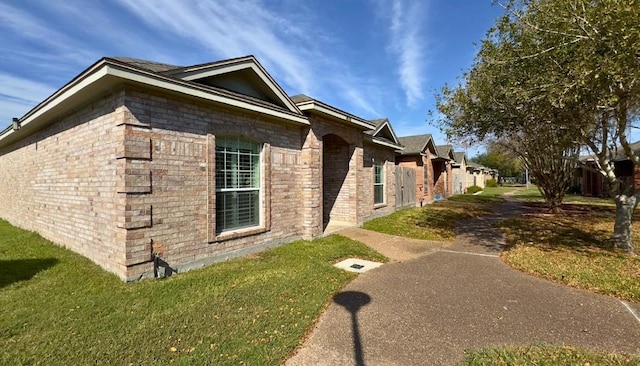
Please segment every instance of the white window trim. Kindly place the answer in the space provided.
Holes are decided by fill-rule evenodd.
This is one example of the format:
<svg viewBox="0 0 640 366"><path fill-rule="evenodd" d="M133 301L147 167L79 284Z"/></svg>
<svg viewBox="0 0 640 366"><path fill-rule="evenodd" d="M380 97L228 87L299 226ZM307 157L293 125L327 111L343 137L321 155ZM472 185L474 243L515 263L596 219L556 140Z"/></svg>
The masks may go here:
<svg viewBox="0 0 640 366"><path fill-rule="evenodd" d="M387 205L386 183L386 169L385 165L386 165L384 160L381 161L377 159L374 159L373 166L373 199L374 207L381 207ZM382 202L375 202L375 191L377 186L382 186ZM381 175L381 183L376 183L376 165L379 165L381 168L380 177Z"/></svg>
<svg viewBox="0 0 640 366"><path fill-rule="evenodd" d="M261 145L259 164L260 163L259 201L258 225L249 227L218 231L216 220L217 211L216 192L237 191L243 190L250 191L256 190L256 188L222 189L216 190L215 136L210 134L208 137L208 143L209 147L208 158L211 159L208 165L209 175L210 173L209 186L208 231L208 242L218 242L262 233L270 230L270 219L267 215L270 209L270 195L267 190L268 180L267 178L270 173L270 156L271 150L269 144L243 135L236 135L240 138L248 139ZM235 135L223 135L219 137L230 137Z"/></svg>

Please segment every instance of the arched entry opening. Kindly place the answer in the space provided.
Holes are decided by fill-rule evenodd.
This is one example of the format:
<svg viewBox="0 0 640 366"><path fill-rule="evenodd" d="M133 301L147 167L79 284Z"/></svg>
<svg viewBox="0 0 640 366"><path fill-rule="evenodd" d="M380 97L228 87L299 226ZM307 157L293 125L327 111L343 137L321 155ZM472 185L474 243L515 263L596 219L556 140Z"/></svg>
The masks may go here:
<svg viewBox="0 0 640 366"><path fill-rule="evenodd" d="M323 232L331 222L333 224L344 224L353 223L354 219L353 215L355 208L355 174L349 177L350 163L354 150L342 137L332 134L328 134L323 137L323 164Z"/></svg>

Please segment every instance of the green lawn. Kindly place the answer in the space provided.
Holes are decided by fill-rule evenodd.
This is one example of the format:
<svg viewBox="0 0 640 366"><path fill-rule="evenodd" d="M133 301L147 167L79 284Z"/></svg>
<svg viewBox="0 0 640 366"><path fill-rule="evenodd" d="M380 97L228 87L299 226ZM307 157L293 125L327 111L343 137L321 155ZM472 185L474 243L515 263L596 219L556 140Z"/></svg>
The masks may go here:
<svg viewBox="0 0 640 366"><path fill-rule="evenodd" d="M311 242L299 241L248 258L229 261L162 280L150 280L126 284L81 256L51 244L36 234L17 229L0 219L0 365L40 364L45 365L76 365L99 364L128 365L155 364L276 365L282 362L296 347L334 294L353 278L354 274L334 268L332 264L345 257L357 257L379 261L385 258L361 244L337 235Z"/></svg>
<svg viewBox="0 0 640 366"><path fill-rule="evenodd" d="M542 345L536 345L524 347L498 347L473 350L468 352L461 366L510 365L526 366L553 365L600 366L623 366L640 365L640 359L636 357L631 357L614 354L609 354L599 351L580 349L568 346Z"/></svg>
<svg viewBox="0 0 640 366"><path fill-rule="evenodd" d="M501 186L499 187L485 187L480 195L485 196L500 196L506 193L515 192L513 191L518 191L525 188L510 186Z"/></svg>
<svg viewBox="0 0 640 366"><path fill-rule="evenodd" d="M619 298L640 303L640 257L627 255L616 250L608 240L612 233L614 218L614 208L600 205L590 205L582 202L575 204L564 204L562 214L548 214L541 205L538 211L528 215L498 222L497 226L505 233L510 248L502 253L503 260L513 267L528 273L556 282L591 291L615 296ZM633 237L637 244L640 239L640 234L636 230ZM636 214L634 220L640 219L640 215Z"/></svg>
<svg viewBox="0 0 640 366"><path fill-rule="evenodd" d="M419 208L404 209L387 216L370 220L364 224L362 228L388 234L424 240L445 241L451 241L455 239L455 223L460 220L492 214L491 206L504 200L496 195L458 195Z"/></svg>

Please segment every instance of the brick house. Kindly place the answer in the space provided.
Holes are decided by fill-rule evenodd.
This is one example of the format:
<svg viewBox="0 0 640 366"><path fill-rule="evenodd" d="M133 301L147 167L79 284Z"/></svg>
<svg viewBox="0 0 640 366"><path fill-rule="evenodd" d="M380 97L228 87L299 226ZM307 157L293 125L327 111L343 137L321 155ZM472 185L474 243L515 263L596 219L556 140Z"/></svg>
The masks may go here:
<svg viewBox="0 0 640 366"><path fill-rule="evenodd" d="M597 171L596 163L593 157L584 157L580 159L580 163L576 169L572 188L578 190L583 196L602 197L609 197L609 189L610 185L603 175ZM619 156L614 162L615 174L631 188L633 193L637 192L640 187L640 166L635 166L632 161L622 155L624 154L619 152ZM631 143L631 147L637 154L640 150L640 142Z"/></svg>
<svg viewBox="0 0 640 366"><path fill-rule="evenodd" d="M453 147L450 145L437 145L436 150L438 153L437 157L433 159L434 173L434 191L436 199L450 197L453 193L453 176L452 165L454 161Z"/></svg>
<svg viewBox="0 0 640 366"><path fill-rule="evenodd" d="M398 137L399 143L405 147L396 158L396 164L405 167L410 167L416 169L416 203L420 205L433 202L435 199L434 182L434 161L438 156L435 143L431 134Z"/></svg>
<svg viewBox="0 0 640 366"><path fill-rule="evenodd" d="M467 187L473 186L477 186L481 188L485 187L486 178L487 174L486 175L487 168L479 164L471 162L467 162Z"/></svg>
<svg viewBox="0 0 640 366"><path fill-rule="evenodd" d="M452 164L453 184L453 194L462 194L466 192L467 184L467 160L465 152L453 152L454 160Z"/></svg>
<svg viewBox="0 0 640 366"><path fill-rule="evenodd" d="M322 235L327 225L337 221L351 225L395 211L395 151L402 149L389 124L368 121L306 96L289 97L253 56L185 67L127 58L102 58L0 133L0 216L15 225L36 232L57 243L85 256L125 280L135 280L158 271L181 271L253 252L300 238L311 239Z"/></svg>

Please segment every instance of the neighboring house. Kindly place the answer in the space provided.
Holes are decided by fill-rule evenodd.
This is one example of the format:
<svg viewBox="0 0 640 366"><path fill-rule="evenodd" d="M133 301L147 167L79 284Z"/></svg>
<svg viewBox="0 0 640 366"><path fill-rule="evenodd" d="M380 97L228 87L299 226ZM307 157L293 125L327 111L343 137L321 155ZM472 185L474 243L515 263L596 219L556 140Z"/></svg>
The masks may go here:
<svg viewBox="0 0 640 366"><path fill-rule="evenodd" d="M481 188L485 188L486 175L485 173L487 168L479 164L471 162L467 162L466 171L467 172L466 177L467 187L473 186L477 186Z"/></svg>
<svg viewBox="0 0 640 366"><path fill-rule="evenodd" d="M433 160L434 178L434 192L436 200L449 197L449 196L453 195L453 181L452 164L454 161L453 147L450 145L439 145L435 147L439 155Z"/></svg>
<svg viewBox="0 0 640 366"><path fill-rule="evenodd" d="M185 67L128 58L102 58L0 133L0 215L16 226L39 232L42 236L85 256L127 281L154 274L154 270L180 271L256 251L299 238L311 239L322 235L327 225L337 221L356 226L371 218L395 211L395 151L403 149L387 120L371 122L306 96L289 97L253 56Z"/></svg>
<svg viewBox="0 0 640 366"><path fill-rule="evenodd" d="M499 171L495 169L488 168L479 164L471 162L467 162L466 173L467 171L466 177L467 187L473 186L477 186L481 188L485 188L487 180L492 179L498 181L499 177Z"/></svg>
<svg viewBox="0 0 640 366"><path fill-rule="evenodd" d="M454 161L452 165L453 179L453 194L463 194L466 192L467 184L467 160L465 152L454 152Z"/></svg>
<svg viewBox="0 0 640 366"><path fill-rule="evenodd" d="M408 136L398 138L399 143L405 147L396 158L396 164L401 166L415 169L416 173L416 204L421 206L422 204L433 202L435 198L434 187L434 171L433 160L437 158L437 152L435 144L431 134L426 134L422 135Z"/></svg>
<svg viewBox="0 0 640 366"><path fill-rule="evenodd" d="M580 163L576 169L576 175L574 176L573 189L579 191L583 196L602 197L609 197L609 183L602 174L597 171L596 166L596 162L592 156L580 157ZM630 184L633 184L633 192L636 192L640 187L640 166L634 166L633 162L624 156L622 151L614 162L616 176ZM636 153L640 153L640 142L636 142L630 145Z"/></svg>
<svg viewBox="0 0 640 366"><path fill-rule="evenodd" d="M585 165L576 167L576 172L574 185L584 196L601 197L607 196L606 187L607 189L607 183L602 175L594 170L588 169L590 168L595 169L595 164L593 160L587 160L582 163Z"/></svg>

